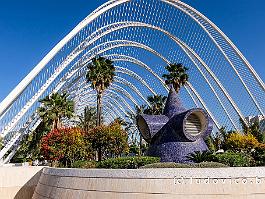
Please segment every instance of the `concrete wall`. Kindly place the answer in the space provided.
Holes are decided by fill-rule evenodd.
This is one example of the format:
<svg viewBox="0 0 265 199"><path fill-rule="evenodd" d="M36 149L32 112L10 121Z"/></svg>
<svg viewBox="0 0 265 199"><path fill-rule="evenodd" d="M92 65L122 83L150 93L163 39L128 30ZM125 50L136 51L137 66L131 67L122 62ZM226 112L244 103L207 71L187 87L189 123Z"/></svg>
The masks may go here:
<svg viewBox="0 0 265 199"><path fill-rule="evenodd" d="M60 199L84 199L89 198L96 199L125 199L156 199L160 198L167 199L171 198L186 199L234 199L236 198L265 199L265 168L259 168L223 168L183 169L150 169L128 170L120 170L90 169L86 170L74 169L66 169L44 168L33 197L35 199L53 198Z"/></svg>
<svg viewBox="0 0 265 199"><path fill-rule="evenodd" d="M32 198L35 188L39 180L40 175L41 173L41 169L44 167L0 167L0 199L28 199Z"/></svg>

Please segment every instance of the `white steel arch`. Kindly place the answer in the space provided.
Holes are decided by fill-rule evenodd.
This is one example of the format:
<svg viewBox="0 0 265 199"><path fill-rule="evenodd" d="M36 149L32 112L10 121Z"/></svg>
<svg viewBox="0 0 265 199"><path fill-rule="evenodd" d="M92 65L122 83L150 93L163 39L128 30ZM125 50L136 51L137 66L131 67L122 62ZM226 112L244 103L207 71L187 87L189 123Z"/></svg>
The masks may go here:
<svg viewBox="0 0 265 199"><path fill-rule="evenodd" d="M0 153L0 159L10 150L15 150L14 143L23 135L25 127L30 123L29 119L35 112L39 105L38 100L53 92L70 91L78 85L82 86L84 66L89 61L97 54L113 58L114 62L126 61L128 65L116 67L121 76L115 79L131 88L127 91L117 85L113 84L108 92L114 95L126 96L126 99L120 101L116 100L115 106L123 108L124 112L132 109L126 100L131 100L134 105L141 105L132 97L131 92L135 92L144 100L147 96L133 84L137 80L153 94L160 93L162 88L154 88L149 85L153 82L161 82L163 89L167 90L160 75L165 71L160 66L174 62L181 62L191 68L190 81L186 89L189 98L198 106L205 107L215 122L216 126L226 125L230 128L239 129L239 116L247 124L245 117L251 115L265 115L265 87L264 83L247 60L226 35L210 20L192 7L178 0L148 0L144 1L132 0L112 0L107 2L94 11L79 24L48 53L41 61L0 104L0 136L4 137L6 147ZM154 76L150 76L139 67L135 71L129 69L130 63L146 68ZM74 100L78 100L82 89L78 89L77 94L72 94ZM129 75L133 79L126 82L122 74ZM226 73L232 74L227 78ZM199 85L202 81L206 85ZM185 95L180 92L181 98ZM84 108L81 103L80 109Z"/></svg>

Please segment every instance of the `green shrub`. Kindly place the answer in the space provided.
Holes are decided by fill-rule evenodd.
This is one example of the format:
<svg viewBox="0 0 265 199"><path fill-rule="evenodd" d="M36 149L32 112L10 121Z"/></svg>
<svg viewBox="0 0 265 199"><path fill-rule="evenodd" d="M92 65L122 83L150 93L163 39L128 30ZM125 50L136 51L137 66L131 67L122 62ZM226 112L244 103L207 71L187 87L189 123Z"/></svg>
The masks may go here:
<svg viewBox="0 0 265 199"><path fill-rule="evenodd" d="M210 151L213 152L217 150L217 147L215 145L215 139L211 136L207 136L209 137L205 138L205 142Z"/></svg>
<svg viewBox="0 0 265 199"><path fill-rule="evenodd" d="M114 158L108 159L97 163L97 168L101 168L120 169L136 169L142 166L149 164L160 162L160 158L154 157L149 157L141 156L137 157L137 156L135 157L130 157Z"/></svg>
<svg viewBox="0 0 265 199"><path fill-rule="evenodd" d="M149 164L141 167L139 167L144 169L149 168L190 168L194 167L190 164L184 164L172 162L159 162L161 163L157 163Z"/></svg>
<svg viewBox="0 0 265 199"><path fill-rule="evenodd" d="M264 146L265 146L264 144L260 144L260 146L256 148L256 149L251 152L251 154L255 161L255 166L265 166L265 151Z"/></svg>
<svg viewBox="0 0 265 199"><path fill-rule="evenodd" d="M245 167L252 166L254 162L254 159L250 156L246 154L242 153L228 152L227 152L220 154L216 154L215 157L217 161L217 162L222 163L226 165L228 165L232 167Z"/></svg>
<svg viewBox="0 0 265 199"><path fill-rule="evenodd" d="M226 165L221 163L215 162L207 162L195 163L185 164L181 163L167 162L160 162L162 163L158 163L150 164L140 167L144 169L151 168L214 168L229 167Z"/></svg>
<svg viewBox="0 0 265 199"><path fill-rule="evenodd" d="M196 151L193 153L191 153L187 156L186 156L188 160L189 160L196 163L205 162L212 161L214 159L213 154L209 151Z"/></svg>
<svg viewBox="0 0 265 199"><path fill-rule="evenodd" d="M222 163L216 162L203 162L195 164L197 168L217 168L228 167L227 165Z"/></svg>
<svg viewBox="0 0 265 199"><path fill-rule="evenodd" d="M133 144L129 146L129 153L133 153L137 155L141 154L140 153L140 147L138 145L134 144Z"/></svg>
<svg viewBox="0 0 265 199"><path fill-rule="evenodd" d="M80 160L76 161L75 161L72 166L74 168L81 168L83 169L96 168L96 162L92 161Z"/></svg>

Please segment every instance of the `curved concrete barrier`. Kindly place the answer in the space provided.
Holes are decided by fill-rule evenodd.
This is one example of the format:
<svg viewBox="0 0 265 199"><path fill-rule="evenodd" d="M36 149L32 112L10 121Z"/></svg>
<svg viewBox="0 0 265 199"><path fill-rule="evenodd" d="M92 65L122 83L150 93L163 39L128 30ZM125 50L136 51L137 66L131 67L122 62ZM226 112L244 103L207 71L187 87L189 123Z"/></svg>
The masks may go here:
<svg viewBox="0 0 265 199"><path fill-rule="evenodd" d="M149 169L127 170L119 170L89 169L85 170L79 169L66 169L44 168L33 196L34 199L54 198L59 199L83 199L87 198L104 199L125 199L156 199L161 198L166 199L170 198L201 199L225 199L246 198L265 199L265 168L261 167L257 168L222 168L166 169Z"/></svg>
<svg viewBox="0 0 265 199"><path fill-rule="evenodd" d="M41 171L43 167L38 167L18 166L20 167L14 166L15 167L9 166L3 166L5 167L0 167L0 199L28 199L32 198L35 188L39 180L40 174L41 176Z"/></svg>

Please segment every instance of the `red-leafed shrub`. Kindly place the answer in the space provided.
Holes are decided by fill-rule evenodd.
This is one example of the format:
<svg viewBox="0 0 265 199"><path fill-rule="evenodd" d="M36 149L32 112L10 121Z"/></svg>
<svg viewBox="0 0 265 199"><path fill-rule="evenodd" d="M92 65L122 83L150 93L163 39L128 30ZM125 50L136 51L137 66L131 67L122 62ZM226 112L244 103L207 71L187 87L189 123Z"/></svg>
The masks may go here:
<svg viewBox="0 0 265 199"><path fill-rule="evenodd" d="M64 166L72 166L73 162L77 161L78 160L85 160L90 158L91 156L91 145L85 141L85 133L79 128L74 127L76 128L69 128L55 129L50 132L45 136L42 139L41 143L41 147L42 155L43 153L45 159L54 161L58 161Z"/></svg>

